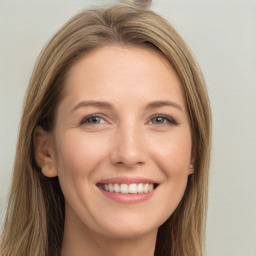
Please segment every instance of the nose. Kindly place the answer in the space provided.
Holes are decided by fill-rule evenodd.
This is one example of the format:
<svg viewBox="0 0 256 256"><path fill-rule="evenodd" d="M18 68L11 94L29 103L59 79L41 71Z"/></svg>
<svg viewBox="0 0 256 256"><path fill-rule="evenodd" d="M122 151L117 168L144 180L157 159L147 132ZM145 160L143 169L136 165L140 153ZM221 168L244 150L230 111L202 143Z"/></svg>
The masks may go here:
<svg viewBox="0 0 256 256"><path fill-rule="evenodd" d="M142 131L135 127L127 126L119 129L115 134L113 140L113 144L112 151L110 156L112 164L132 168L139 165L143 165L146 161L147 155L147 151L146 142Z"/></svg>

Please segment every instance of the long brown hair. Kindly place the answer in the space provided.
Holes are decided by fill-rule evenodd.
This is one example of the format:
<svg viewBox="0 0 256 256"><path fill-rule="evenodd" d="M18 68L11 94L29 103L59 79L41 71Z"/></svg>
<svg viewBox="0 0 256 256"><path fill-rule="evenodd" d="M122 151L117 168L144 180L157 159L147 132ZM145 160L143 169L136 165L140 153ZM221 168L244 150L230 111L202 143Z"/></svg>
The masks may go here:
<svg viewBox="0 0 256 256"><path fill-rule="evenodd" d="M152 47L161 52L168 60L177 73L181 82L189 114L193 147L193 152L196 157L194 165L194 174L189 176L188 184L183 198L178 207L169 219L159 228L155 252L157 256L202 256L204 249L205 219L207 204L208 173L211 136L211 117L208 97L203 76L191 52L185 42L170 24L160 16L149 10L137 8L122 4L103 9L85 10L74 17L58 31L45 47L40 55L31 78L26 95L21 121L14 168L13 178L6 217L0 248L1 255L8 256L51 256L60 255L64 226L64 199L59 185L58 178L48 178L43 175L40 169L36 164L34 155L33 134L36 126L40 125L49 132L53 127L55 110L62 97L65 75L73 62L82 56L90 49L108 45L132 45L146 47Z"/></svg>

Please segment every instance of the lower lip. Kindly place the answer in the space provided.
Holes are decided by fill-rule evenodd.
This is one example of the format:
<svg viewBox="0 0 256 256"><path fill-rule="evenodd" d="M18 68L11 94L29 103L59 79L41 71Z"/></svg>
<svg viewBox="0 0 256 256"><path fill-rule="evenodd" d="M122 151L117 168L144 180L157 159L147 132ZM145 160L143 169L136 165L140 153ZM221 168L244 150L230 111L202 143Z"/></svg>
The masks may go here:
<svg viewBox="0 0 256 256"><path fill-rule="evenodd" d="M117 202L130 204L135 203L137 203L145 201L152 197L155 191L155 188L153 191L146 193L129 194L125 194L112 192L108 192L103 190L104 189L99 188L103 195Z"/></svg>

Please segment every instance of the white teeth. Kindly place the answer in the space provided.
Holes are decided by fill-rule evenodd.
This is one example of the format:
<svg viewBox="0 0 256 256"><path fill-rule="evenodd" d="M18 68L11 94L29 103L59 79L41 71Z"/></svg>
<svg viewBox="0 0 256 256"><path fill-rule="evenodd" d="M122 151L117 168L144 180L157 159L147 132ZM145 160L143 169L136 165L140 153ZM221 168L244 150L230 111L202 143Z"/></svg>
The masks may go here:
<svg viewBox="0 0 256 256"><path fill-rule="evenodd" d="M118 192L116 193L120 192L120 188L118 184L114 184L114 192Z"/></svg>
<svg viewBox="0 0 256 256"><path fill-rule="evenodd" d="M113 185L111 184L107 185L109 186L109 192L113 192L114 190Z"/></svg>
<svg viewBox="0 0 256 256"><path fill-rule="evenodd" d="M127 184L121 184L120 188L121 192L121 193L126 194L128 194L129 190L129 188Z"/></svg>
<svg viewBox="0 0 256 256"><path fill-rule="evenodd" d="M148 190L149 184L145 184L144 187L144 193L148 193Z"/></svg>
<svg viewBox="0 0 256 256"><path fill-rule="evenodd" d="M130 184L129 187L129 193L131 193L136 194L137 192L137 184Z"/></svg>
<svg viewBox="0 0 256 256"><path fill-rule="evenodd" d="M141 183L137 184L133 183L134 184L120 184L120 185L115 183L114 185L112 184L106 184L98 186L100 187L104 190L110 192L120 193L127 194L148 193L153 191L154 189L154 184L150 184L146 183L146 184Z"/></svg>
<svg viewBox="0 0 256 256"><path fill-rule="evenodd" d="M149 192L153 191L154 187L153 184L149 184L148 191Z"/></svg>
<svg viewBox="0 0 256 256"><path fill-rule="evenodd" d="M139 193L143 193L144 191L144 186L141 182L140 184L138 184L137 192Z"/></svg>

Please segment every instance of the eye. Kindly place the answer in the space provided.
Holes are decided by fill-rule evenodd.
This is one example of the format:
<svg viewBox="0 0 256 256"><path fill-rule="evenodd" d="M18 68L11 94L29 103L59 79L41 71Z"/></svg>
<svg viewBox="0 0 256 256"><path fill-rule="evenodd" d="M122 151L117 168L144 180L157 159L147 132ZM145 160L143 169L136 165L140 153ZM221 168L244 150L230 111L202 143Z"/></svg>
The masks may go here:
<svg viewBox="0 0 256 256"><path fill-rule="evenodd" d="M98 114L93 115L89 116L82 120L80 124L94 125L98 125L99 124L104 123L106 122L104 118L100 115Z"/></svg>
<svg viewBox="0 0 256 256"><path fill-rule="evenodd" d="M169 124L178 125L178 124L172 117L164 115L158 115L154 116L152 119L151 117L150 124L157 125L167 125Z"/></svg>

